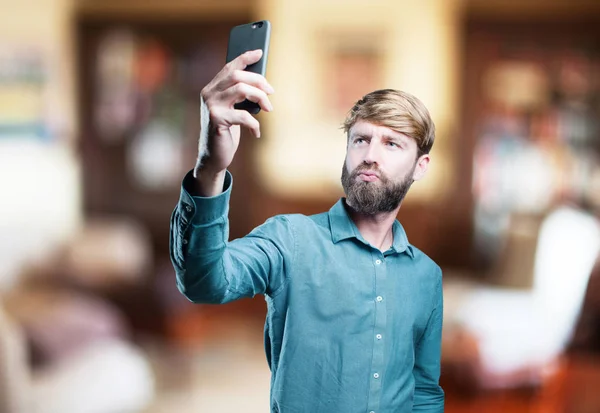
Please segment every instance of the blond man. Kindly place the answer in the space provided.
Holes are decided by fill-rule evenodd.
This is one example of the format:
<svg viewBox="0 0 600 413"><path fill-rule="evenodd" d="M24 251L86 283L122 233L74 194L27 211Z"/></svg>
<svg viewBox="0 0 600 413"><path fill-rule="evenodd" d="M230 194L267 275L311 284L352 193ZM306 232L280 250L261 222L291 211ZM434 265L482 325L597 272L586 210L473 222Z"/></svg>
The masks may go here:
<svg viewBox="0 0 600 413"><path fill-rule="evenodd" d="M242 55L228 64L202 91L202 123L197 166L183 180L180 200L171 217L171 258L176 271L178 288L191 301L199 303L223 303L260 294L265 295L268 307L265 329L265 349L271 373L271 413L369 413L444 412L444 394L439 384L443 305L441 269L430 258L409 243L404 230L396 218L403 199L413 182L424 177L430 161L429 153L434 141L435 129L427 109L413 95L393 90L382 90L369 93L355 104L344 124L347 135L347 155L342 170L342 185L346 195L327 212L313 216L283 215L272 217L245 237L229 242L227 214L233 179L228 170L239 143L241 125L260 137L260 124L247 112L234 109L234 103L247 99L256 102L267 112L273 109L268 97L274 91L264 77L242 70L262 57L259 50Z"/></svg>

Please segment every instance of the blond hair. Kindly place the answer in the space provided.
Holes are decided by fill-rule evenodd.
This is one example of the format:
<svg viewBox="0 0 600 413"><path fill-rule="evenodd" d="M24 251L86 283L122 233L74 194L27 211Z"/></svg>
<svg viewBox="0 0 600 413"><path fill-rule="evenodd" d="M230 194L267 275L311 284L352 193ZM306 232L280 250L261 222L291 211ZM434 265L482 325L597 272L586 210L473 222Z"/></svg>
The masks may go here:
<svg viewBox="0 0 600 413"><path fill-rule="evenodd" d="M435 139L435 126L425 105L416 97L406 92L390 89L384 89L372 92L359 99L349 112L342 127L347 134L357 121L362 120L389 128L405 135L415 140L418 148L417 158L430 152Z"/></svg>

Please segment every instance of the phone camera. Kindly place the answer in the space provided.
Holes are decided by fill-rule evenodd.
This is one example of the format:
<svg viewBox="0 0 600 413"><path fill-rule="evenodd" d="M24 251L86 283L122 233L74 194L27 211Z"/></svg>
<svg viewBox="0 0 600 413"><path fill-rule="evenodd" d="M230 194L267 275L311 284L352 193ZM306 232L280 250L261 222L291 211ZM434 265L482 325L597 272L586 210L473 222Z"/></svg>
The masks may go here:
<svg viewBox="0 0 600 413"><path fill-rule="evenodd" d="M260 28L263 26L263 22L257 22L252 25L252 27L253 29Z"/></svg>

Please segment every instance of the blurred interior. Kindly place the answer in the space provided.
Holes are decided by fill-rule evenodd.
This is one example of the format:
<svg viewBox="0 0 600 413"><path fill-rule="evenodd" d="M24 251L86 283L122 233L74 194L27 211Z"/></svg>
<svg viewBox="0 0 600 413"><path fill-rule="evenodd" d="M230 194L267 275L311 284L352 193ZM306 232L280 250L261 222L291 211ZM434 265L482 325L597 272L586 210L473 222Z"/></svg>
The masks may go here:
<svg viewBox="0 0 600 413"><path fill-rule="evenodd" d="M374 88L398 88L415 94L429 107L438 130L428 177L413 186L398 216L413 244L430 255L444 270L445 306L442 377L449 412L600 412L600 397L600 227L600 2L557 0L441 0L403 1L183 0L0 0L0 413L57 412L267 412L269 373L262 349L262 326L266 309L262 296L222 306L192 305L177 291L168 252L170 214L178 199L182 176L195 165L199 120L199 91L223 66L231 26L265 18L273 24L267 77L275 89L273 114L259 114L263 138L245 136L231 168L235 181L230 212L230 236L240 238L273 214L325 212L342 195L339 178L346 148L340 124L353 102Z"/></svg>

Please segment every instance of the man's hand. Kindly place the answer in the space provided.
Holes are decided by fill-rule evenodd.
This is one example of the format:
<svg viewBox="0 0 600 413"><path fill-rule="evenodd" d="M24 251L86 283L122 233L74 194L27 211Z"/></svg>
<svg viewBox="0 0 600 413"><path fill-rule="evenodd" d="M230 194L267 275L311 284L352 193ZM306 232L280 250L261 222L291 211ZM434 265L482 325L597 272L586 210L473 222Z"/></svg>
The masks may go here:
<svg viewBox="0 0 600 413"><path fill-rule="evenodd" d="M233 105L246 99L259 104L262 110L269 112L273 110L272 104L267 96L275 91L264 77L255 73L244 71L247 66L259 61L262 55L261 49L242 54L227 64L201 92L201 124L201 128L198 161L194 173L197 179L197 191L200 196L213 196L222 192L225 171L231 163L239 145L240 135L240 125L248 128L256 137L260 137L260 123L248 111L235 109Z"/></svg>

